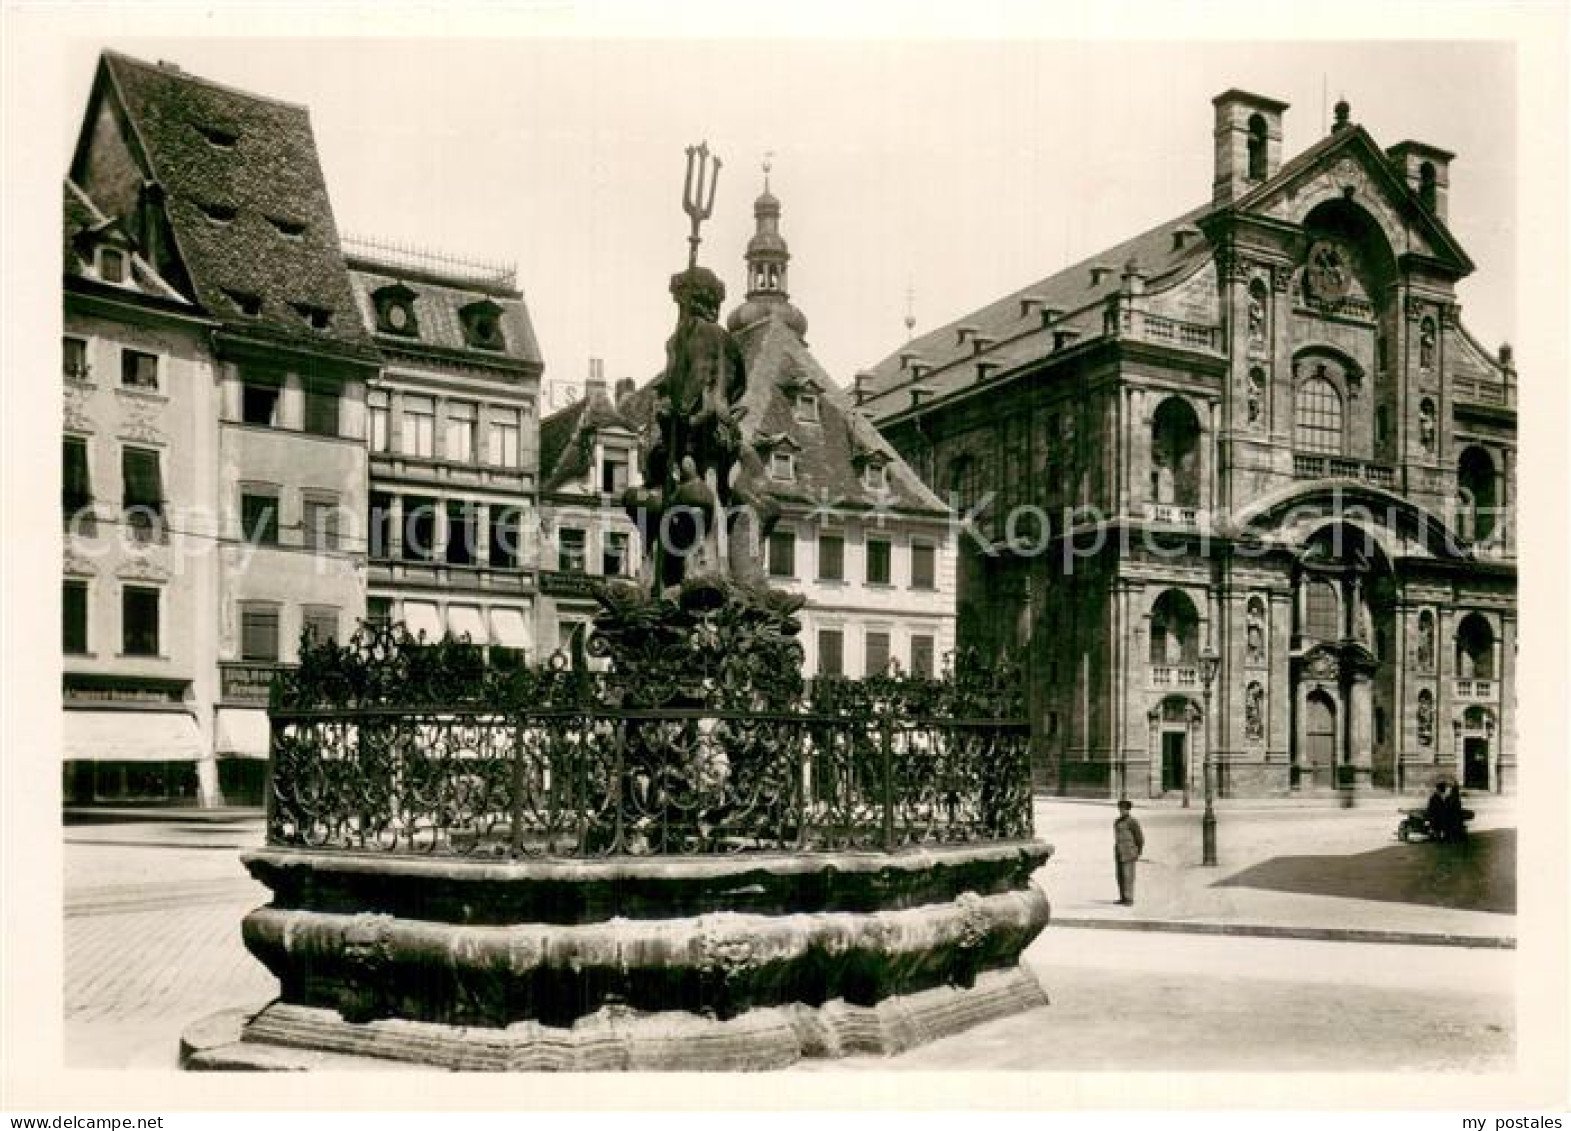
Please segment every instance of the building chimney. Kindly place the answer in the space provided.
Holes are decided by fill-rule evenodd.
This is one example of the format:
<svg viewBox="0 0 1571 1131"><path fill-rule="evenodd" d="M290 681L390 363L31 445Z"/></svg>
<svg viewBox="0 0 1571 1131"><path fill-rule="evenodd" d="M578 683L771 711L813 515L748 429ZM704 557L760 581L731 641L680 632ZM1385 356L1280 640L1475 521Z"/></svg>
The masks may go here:
<svg viewBox="0 0 1571 1131"><path fill-rule="evenodd" d="M1386 153L1398 173L1427 209L1438 219L1445 223L1447 216L1447 202L1450 162L1455 158L1453 153L1416 141L1406 140L1390 148Z"/></svg>
<svg viewBox="0 0 1571 1131"><path fill-rule="evenodd" d="M603 360L598 358L590 358L584 393L586 399L597 394L605 394L607 390L603 372Z"/></svg>
<svg viewBox="0 0 1571 1131"><path fill-rule="evenodd" d="M1215 153L1213 188L1213 204L1226 204L1245 195L1259 184L1275 175L1280 167L1283 115L1289 104L1236 89L1231 89L1213 98Z"/></svg>

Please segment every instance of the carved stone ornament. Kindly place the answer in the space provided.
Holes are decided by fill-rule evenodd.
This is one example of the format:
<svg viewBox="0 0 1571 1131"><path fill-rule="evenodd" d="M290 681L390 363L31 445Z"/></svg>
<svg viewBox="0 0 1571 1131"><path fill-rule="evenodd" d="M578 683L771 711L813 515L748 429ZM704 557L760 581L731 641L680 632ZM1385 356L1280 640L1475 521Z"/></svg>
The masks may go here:
<svg viewBox="0 0 1571 1131"><path fill-rule="evenodd" d="M1307 661L1304 670L1306 675L1311 678L1328 681L1334 681L1339 677L1341 665L1336 656L1329 651L1323 649L1314 653Z"/></svg>
<svg viewBox="0 0 1571 1131"><path fill-rule="evenodd" d="M1356 192L1364 186L1366 182L1364 171L1359 164L1350 158L1345 157L1336 163L1332 171L1332 178L1337 185L1345 191L1350 189Z"/></svg>
<svg viewBox="0 0 1571 1131"><path fill-rule="evenodd" d="M1429 304L1419 298L1409 297L1405 304L1405 314L1408 321L1415 322L1421 320L1429 308Z"/></svg>
<svg viewBox="0 0 1571 1131"><path fill-rule="evenodd" d="M92 430L92 420L87 411L87 403L92 386L86 386L67 384L63 404L63 425L66 430L77 432L87 432Z"/></svg>
<svg viewBox="0 0 1571 1131"><path fill-rule="evenodd" d="M63 555L63 572L68 575L79 576L93 576L97 574L97 566L87 557L67 548Z"/></svg>
<svg viewBox="0 0 1571 1131"><path fill-rule="evenodd" d="M167 582L171 576L168 569L146 557L136 556L127 559L115 572L116 577L125 580L134 580L154 582Z"/></svg>
<svg viewBox="0 0 1571 1131"><path fill-rule="evenodd" d="M1328 241L1317 241L1310 248L1305 267L1305 286L1309 297L1316 301L1329 304L1339 302L1348 295L1351 284L1351 272L1346 257L1340 248Z"/></svg>
<svg viewBox="0 0 1571 1131"><path fill-rule="evenodd" d="M168 442L158 420L163 401L152 402L136 396L121 401L123 412L119 434L122 439L143 443L162 445Z"/></svg>
<svg viewBox="0 0 1571 1131"><path fill-rule="evenodd" d="M1290 287L1293 275L1293 268L1286 264L1273 265L1271 272L1272 289L1278 293L1286 293Z"/></svg>

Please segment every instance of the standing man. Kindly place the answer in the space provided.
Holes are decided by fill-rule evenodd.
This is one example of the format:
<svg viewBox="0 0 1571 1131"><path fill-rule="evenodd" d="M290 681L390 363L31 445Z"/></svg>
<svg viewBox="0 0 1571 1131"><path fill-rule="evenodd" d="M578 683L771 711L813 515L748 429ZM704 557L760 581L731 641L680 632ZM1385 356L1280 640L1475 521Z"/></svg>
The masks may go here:
<svg viewBox="0 0 1571 1131"><path fill-rule="evenodd" d="M1132 804L1128 799L1121 799L1118 803L1119 815L1114 824L1115 846L1115 865L1121 905L1130 906L1134 905L1134 897L1137 861L1143 853L1144 843L1143 831L1139 823L1131 814Z"/></svg>

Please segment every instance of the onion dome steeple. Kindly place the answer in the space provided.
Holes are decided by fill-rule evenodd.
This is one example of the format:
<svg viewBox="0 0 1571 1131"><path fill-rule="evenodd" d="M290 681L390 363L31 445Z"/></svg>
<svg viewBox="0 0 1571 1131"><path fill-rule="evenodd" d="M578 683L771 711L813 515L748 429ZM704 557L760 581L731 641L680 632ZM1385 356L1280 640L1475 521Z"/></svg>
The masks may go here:
<svg viewBox="0 0 1571 1131"><path fill-rule="evenodd" d="M789 249L779 230L780 202L772 193L769 186L770 160L763 162L764 188L754 205L756 229L747 246L746 255L748 288L745 302L732 311L727 321L728 327L734 332L767 318L778 318L800 336L805 336L807 325L806 317L789 301L788 280Z"/></svg>

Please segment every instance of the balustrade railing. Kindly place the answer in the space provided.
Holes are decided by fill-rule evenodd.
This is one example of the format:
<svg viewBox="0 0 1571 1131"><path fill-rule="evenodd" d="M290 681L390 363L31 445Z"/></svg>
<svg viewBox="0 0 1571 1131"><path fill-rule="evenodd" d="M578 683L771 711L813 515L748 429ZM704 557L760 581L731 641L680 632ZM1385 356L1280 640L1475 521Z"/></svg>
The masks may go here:
<svg viewBox="0 0 1571 1131"><path fill-rule="evenodd" d="M1457 679L1453 685L1454 699L1465 702L1495 702L1498 697L1497 683L1492 680L1466 679Z"/></svg>
<svg viewBox="0 0 1571 1131"><path fill-rule="evenodd" d="M1150 686L1154 688L1167 688L1172 687L1191 688L1199 686L1199 677L1198 668L1187 666L1176 666L1154 665L1150 669Z"/></svg>
<svg viewBox="0 0 1571 1131"><path fill-rule="evenodd" d="M1339 478L1359 480L1372 485L1387 488L1394 488L1396 481L1395 469L1390 466L1347 457L1304 453L1294 453L1294 476L1301 479Z"/></svg>

